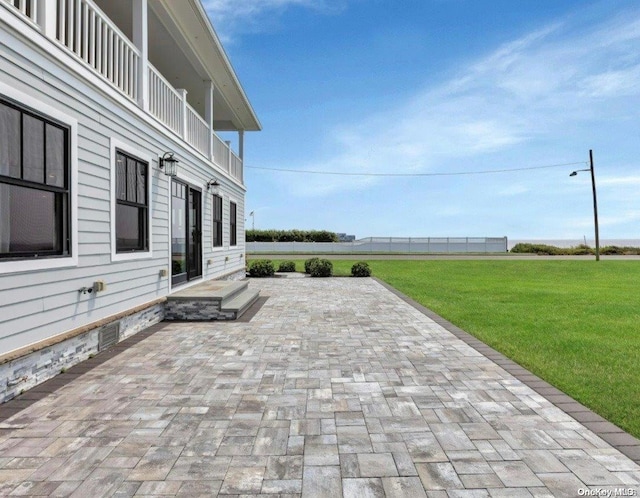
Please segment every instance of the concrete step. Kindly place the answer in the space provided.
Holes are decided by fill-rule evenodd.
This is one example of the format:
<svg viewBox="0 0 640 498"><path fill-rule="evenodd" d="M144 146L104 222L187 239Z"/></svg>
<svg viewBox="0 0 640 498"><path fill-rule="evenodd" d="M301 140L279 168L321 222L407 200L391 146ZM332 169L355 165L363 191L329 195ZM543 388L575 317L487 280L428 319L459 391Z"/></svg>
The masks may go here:
<svg viewBox="0 0 640 498"><path fill-rule="evenodd" d="M229 313L233 314L233 319L239 318L250 306L256 302L259 297L259 291L247 289L242 292L235 295L232 299L223 301L221 308L221 312L225 314Z"/></svg>
<svg viewBox="0 0 640 498"><path fill-rule="evenodd" d="M200 283L200 284L175 292L167 296L167 300L174 301L202 300L209 301L222 301L231 299L236 295L247 289L248 285L248 281L217 281L213 280Z"/></svg>
<svg viewBox="0 0 640 498"><path fill-rule="evenodd" d="M203 282L191 287L175 292L168 296L165 305L165 320L194 321L234 320L243 314L247 308L257 300L259 293L248 290L249 281L217 281L213 280Z"/></svg>

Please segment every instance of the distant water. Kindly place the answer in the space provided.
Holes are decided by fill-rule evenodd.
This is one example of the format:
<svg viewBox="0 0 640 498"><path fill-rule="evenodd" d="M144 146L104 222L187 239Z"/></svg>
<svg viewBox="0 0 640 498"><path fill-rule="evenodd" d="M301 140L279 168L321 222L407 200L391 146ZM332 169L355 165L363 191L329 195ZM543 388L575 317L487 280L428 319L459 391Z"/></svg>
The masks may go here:
<svg viewBox="0 0 640 498"><path fill-rule="evenodd" d="M510 249L514 246L519 243L544 244L564 248L574 247L585 243L585 239L508 239L508 248ZM609 246L617 246L640 247L640 239L600 239L600 247ZM595 240L587 238L586 243L591 247L595 247Z"/></svg>

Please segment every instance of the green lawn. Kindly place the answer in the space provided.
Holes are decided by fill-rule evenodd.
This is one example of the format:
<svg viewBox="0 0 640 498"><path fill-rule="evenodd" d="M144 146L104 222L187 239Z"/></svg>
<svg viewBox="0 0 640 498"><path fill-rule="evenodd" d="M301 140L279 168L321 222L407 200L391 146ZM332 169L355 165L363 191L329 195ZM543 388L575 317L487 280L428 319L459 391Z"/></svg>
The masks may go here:
<svg viewBox="0 0 640 498"><path fill-rule="evenodd" d="M640 263L634 261L461 261L369 261L373 274L491 346L635 436L640 438ZM334 274L348 275L353 261L334 260ZM303 271L303 261L297 261L297 269Z"/></svg>

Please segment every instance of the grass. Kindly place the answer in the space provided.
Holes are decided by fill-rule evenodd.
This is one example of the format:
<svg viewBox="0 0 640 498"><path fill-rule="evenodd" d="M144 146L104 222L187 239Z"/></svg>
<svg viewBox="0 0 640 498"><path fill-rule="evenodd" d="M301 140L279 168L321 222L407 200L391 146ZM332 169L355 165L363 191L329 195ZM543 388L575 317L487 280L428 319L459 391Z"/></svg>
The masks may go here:
<svg viewBox="0 0 640 498"><path fill-rule="evenodd" d="M640 264L634 261L469 261L373 261L368 261L374 275L483 341L633 435L640 438L640 293L637 286L640 281ZM353 261L333 260L335 275L349 275ZM298 271L303 270L303 261L296 261Z"/></svg>

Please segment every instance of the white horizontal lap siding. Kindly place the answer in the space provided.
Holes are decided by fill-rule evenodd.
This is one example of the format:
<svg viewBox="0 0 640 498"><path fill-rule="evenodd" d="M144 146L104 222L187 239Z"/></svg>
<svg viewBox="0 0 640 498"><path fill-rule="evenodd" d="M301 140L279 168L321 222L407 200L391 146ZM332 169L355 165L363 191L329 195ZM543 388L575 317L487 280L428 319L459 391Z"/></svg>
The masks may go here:
<svg viewBox="0 0 640 498"><path fill-rule="evenodd" d="M0 354L40 341L162 297L168 293L170 278L159 277L160 269L169 269L170 198L169 181L158 169L158 156L172 150L180 160L179 167L203 192L203 270L205 278L220 276L242 268L244 264L243 254L244 190L206 163L198 153L166 133L149 118L141 117L104 89L105 83L94 85L69 73L43 54L18 40L7 40L7 32L0 34L0 54L0 81L77 121L76 151L78 160L77 191L78 220L72 236L78 239L78 261L76 266L18 273L0 273ZM111 217L111 176L114 169L111 148L111 139L127 144L124 152L137 151L150 159L149 172L151 183L151 229L152 257L127 261L112 262ZM223 251L211 251L211 208L205 183L216 177L225 193L223 228L225 240ZM229 194L238 205L238 246L229 250L228 217ZM97 294L80 294L77 290L98 280L106 281L107 289ZM211 268L206 267L208 258L215 261Z"/></svg>
<svg viewBox="0 0 640 498"><path fill-rule="evenodd" d="M16 273L0 273L0 354L23 347L151 301L166 294L167 280L159 277L160 268L167 268L168 241L162 240L168 235L167 195L165 187L153 185L152 192L154 220L151 225L154 250L152 259L111 264L110 219L110 181L112 168L109 145L111 137L117 137L153 157L166 148L159 133L117 106L105 96L67 74L28 48L17 46L11 49L0 47L0 81L21 91L32 101L39 101L78 121L76 147L78 167L76 199L78 210L78 220L72 236L78 239L78 265L73 267ZM80 294L77 290L103 279L107 284L107 290L98 294ZM149 171L153 180L158 161L152 160Z"/></svg>

